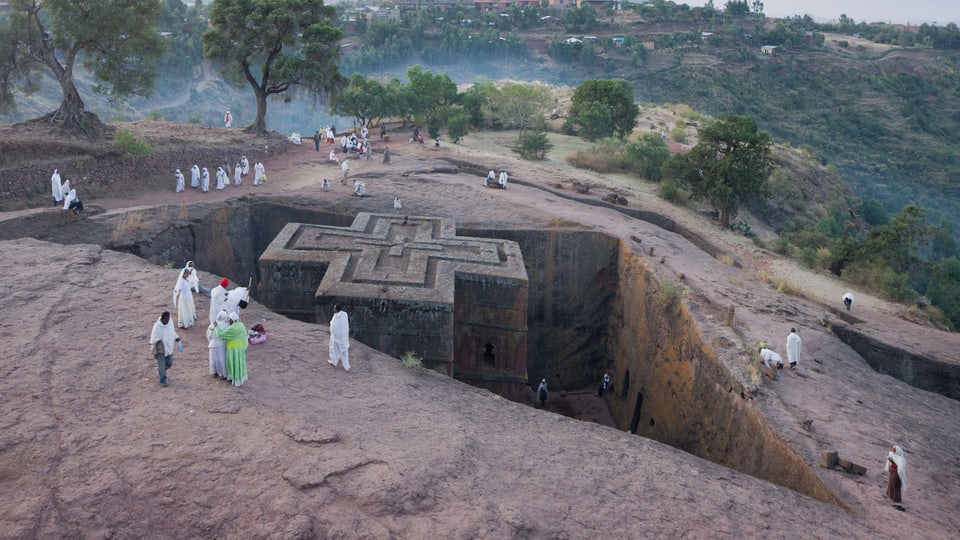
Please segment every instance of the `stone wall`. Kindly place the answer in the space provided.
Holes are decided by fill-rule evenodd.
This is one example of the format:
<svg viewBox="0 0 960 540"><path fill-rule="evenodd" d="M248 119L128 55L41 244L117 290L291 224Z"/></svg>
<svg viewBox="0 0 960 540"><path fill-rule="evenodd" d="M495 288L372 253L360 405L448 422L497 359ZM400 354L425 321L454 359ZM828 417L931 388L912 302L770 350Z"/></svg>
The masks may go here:
<svg viewBox="0 0 960 540"><path fill-rule="evenodd" d="M527 372L530 381L546 378L552 390L579 389L594 384L612 360L607 353L607 341L610 306L618 290L617 270L619 243L616 239L600 232L573 230L497 230L460 228L459 235L502 238L517 241L522 251L529 281L528 313Z"/></svg>
<svg viewBox="0 0 960 540"><path fill-rule="evenodd" d="M889 375L915 387L940 394L955 400L960 400L960 366L939 361L937 359L911 353L877 340L858 331L855 326L834 320L830 327L833 333L858 353L872 369L880 373Z"/></svg>
<svg viewBox="0 0 960 540"><path fill-rule="evenodd" d="M610 325L610 349L615 384L624 385L606 397L619 427L679 448L709 460L790 488L823 501L840 504L837 499L799 456L768 427L762 415L745 396L740 385L727 376L717 359L716 352L701 333L699 326L682 300L682 284L658 281L646 268L641 258L624 247L619 266L619 293L612 311ZM625 385L629 371L629 388Z"/></svg>

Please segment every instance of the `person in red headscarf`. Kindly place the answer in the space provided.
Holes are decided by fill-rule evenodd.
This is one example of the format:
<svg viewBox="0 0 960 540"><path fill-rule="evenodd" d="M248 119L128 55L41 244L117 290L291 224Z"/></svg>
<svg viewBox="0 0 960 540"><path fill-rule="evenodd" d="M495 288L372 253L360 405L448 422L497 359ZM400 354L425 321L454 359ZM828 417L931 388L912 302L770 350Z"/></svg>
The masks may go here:
<svg viewBox="0 0 960 540"><path fill-rule="evenodd" d="M210 303L209 320L210 324L214 324L217 320L217 318L227 299L227 288L229 284L228 278L224 278L219 282L218 286L213 288L210 293L211 302Z"/></svg>

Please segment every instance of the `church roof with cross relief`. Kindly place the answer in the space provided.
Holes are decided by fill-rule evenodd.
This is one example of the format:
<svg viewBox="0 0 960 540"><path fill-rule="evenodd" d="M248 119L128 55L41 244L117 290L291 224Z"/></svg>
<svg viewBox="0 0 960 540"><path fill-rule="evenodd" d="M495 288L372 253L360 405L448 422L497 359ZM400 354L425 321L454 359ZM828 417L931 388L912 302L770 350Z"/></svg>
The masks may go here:
<svg viewBox="0 0 960 540"><path fill-rule="evenodd" d="M527 275L519 245L511 240L477 238L457 236L453 221L445 218L359 213L350 228L294 223L285 226L261 257L261 262L265 260L324 264L329 265L317 290L318 295L378 298L452 304L454 299L454 284L457 276L496 281L503 285L527 286Z"/></svg>

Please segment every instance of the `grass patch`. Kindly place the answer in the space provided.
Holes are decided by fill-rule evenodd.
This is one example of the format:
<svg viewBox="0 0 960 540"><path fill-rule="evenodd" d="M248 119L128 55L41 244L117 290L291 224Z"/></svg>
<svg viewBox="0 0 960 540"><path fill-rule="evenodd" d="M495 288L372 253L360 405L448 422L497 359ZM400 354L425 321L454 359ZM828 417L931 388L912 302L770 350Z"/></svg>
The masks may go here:
<svg viewBox="0 0 960 540"><path fill-rule="evenodd" d="M422 359L413 352L411 351L407 351L400 356L401 363L408 368L417 368L422 367Z"/></svg>
<svg viewBox="0 0 960 540"><path fill-rule="evenodd" d="M122 150L125 154L134 156L143 157L150 156L153 152L152 147L144 141L137 139L134 133L128 130L121 130L115 135L114 146Z"/></svg>
<svg viewBox="0 0 960 540"><path fill-rule="evenodd" d="M116 224L112 233L112 240L115 244L121 239L126 237L138 230L142 227L144 219L143 213L139 211L135 212L128 212L120 222Z"/></svg>

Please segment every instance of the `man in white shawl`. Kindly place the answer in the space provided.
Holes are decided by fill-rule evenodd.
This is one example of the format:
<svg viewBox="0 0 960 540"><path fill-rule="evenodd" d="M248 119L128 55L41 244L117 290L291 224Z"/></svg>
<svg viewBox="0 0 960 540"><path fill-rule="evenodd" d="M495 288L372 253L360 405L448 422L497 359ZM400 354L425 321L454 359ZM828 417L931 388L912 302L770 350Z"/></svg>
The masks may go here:
<svg viewBox="0 0 960 540"><path fill-rule="evenodd" d="M505 170L501 170L498 183L500 188L505 189L507 188L508 176L506 171Z"/></svg>
<svg viewBox="0 0 960 540"><path fill-rule="evenodd" d="M791 369L796 369L799 359L801 348L801 338L796 332L796 328L791 328L791 331L787 338L786 344L786 348L789 364Z"/></svg>
<svg viewBox="0 0 960 540"><path fill-rule="evenodd" d="M63 195L61 177L57 169L56 168L51 178L51 182L52 196L54 201L54 205L58 205L62 203Z"/></svg>
<svg viewBox="0 0 960 540"><path fill-rule="evenodd" d="M216 174L216 190L223 190L228 182L227 176L225 171L224 171L223 167L218 167L218 170Z"/></svg>
<svg viewBox="0 0 960 540"><path fill-rule="evenodd" d="M205 193L209 191L210 180L210 176L207 168L204 166L202 177L201 190Z"/></svg>
<svg viewBox="0 0 960 540"><path fill-rule="evenodd" d="M901 447L894 445L888 455L885 470L889 475L886 495L894 503L902 503L902 490L906 488L906 472L905 457Z"/></svg>
<svg viewBox="0 0 960 540"><path fill-rule="evenodd" d="M209 322L212 323L216 322L217 316L222 309L227 299L228 294L227 287L229 284L228 278L222 278L218 285L211 290L210 295L210 301Z"/></svg>
<svg viewBox="0 0 960 540"><path fill-rule="evenodd" d="M333 310L334 312L330 322L329 357L329 363L335 367L342 362L345 371L349 372L350 368L349 357L349 323L347 314L341 310L340 305L334 305Z"/></svg>
<svg viewBox="0 0 960 540"><path fill-rule="evenodd" d="M176 332L170 319L170 312L164 311L160 317L154 324L152 330L150 339L151 351L157 362L160 386L167 387L167 376L166 371L172 366L174 349L180 339Z"/></svg>
<svg viewBox="0 0 960 540"><path fill-rule="evenodd" d="M401 210L402 208L402 204L400 200L399 196L395 196L393 207L396 210Z"/></svg>
<svg viewBox="0 0 960 540"><path fill-rule="evenodd" d="M175 173L176 183L176 187L175 192L179 193L184 191L185 187L185 176L181 173L180 169L176 169Z"/></svg>
<svg viewBox="0 0 960 540"><path fill-rule="evenodd" d="M234 170L234 185L241 185L242 181L242 168L240 163L236 163Z"/></svg>
<svg viewBox="0 0 960 540"><path fill-rule="evenodd" d="M78 198L77 194L76 189L71 189L65 193L63 202L64 202L63 206L63 210L68 210L72 202Z"/></svg>
<svg viewBox="0 0 960 540"><path fill-rule="evenodd" d="M261 162L257 162L254 166L254 180L253 185L261 185L264 174L264 168Z"/></svg>
<svg viewBox="0 0 960 540"><path fill-rule="evenodd" d="M62 183L61 190L62 197L67 197L67 196L71 190L70 182L69 178Z"/></svg>
<svg viewBox="0 0 960 540"><path fill-rule="evenodd" d="M249 297L249 290L245 287L238 287L227 293L227 296L221 308L225 309L230 313L241 313L241 310L247 308ZM237 317L235 321L240 320Z"/></svg>
<svg viewBox="0 0 960 540"><path fill-rule="evenodd" d="M246 156L242 155L241 157L240 164L242 168L241 171L242 175L248 175L250 166L249 167L249 162Z"/></svg>
<svg viewBox="0 0 960 540"><path fill-rule="evenodd" d="M173 306L177 309L178 319L178 327L186 329L192 327L195 322L196 313L189 278L191 270L187 269L183 269L180 273L173 291Z"/></svg>
<svg viewBox="0 0 960 540"><path fill-rule="evenodd" d="M199 285L199 279L198 274L196 270L194 261L188 261L185 265L184 270L190 270L190 275L188 279L191 285L191 289L196 293L201 294L206 294L210 289L205 289Z"/></svg>
<svg viewBox="0 0 960 540"><path fill-rule="evenodd" d="M348 160L344 159L341 163L342 178L341 183L344 184L349 172L349 169Z"/></svg>
<svg viewBox="0 0 960 540"><path fill-rule="evenodd" d="M199 166L195 164L191 169L191 181L190 188L198 188L200 184L200 171Z"/></svg>
<svg viewBox="0 0 960 540"><path fill-rule="evenodd" d="M218 313L214 321L212 321L207 330L206 335L208 342L209 360L210 374L215 377L219 377L224 380L227 380L226 361L226 346L216 330L225 331L229 326L227 311L221 309Z"/></svg>
<svg viewBox="0 0 960 540"><path fill-rule="evenodd" d="M484 181L484 187L488 187L495 182L496 182L496 174L494 170L490 169Z"/></svg>

